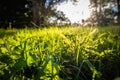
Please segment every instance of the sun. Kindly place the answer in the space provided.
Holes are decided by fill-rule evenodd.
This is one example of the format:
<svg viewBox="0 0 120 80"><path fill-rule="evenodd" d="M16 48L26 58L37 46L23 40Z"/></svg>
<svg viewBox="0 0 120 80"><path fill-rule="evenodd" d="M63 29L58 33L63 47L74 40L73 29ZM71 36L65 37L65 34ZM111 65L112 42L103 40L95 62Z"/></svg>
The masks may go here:
<svg viewBox="0 0 120 80"><path fill-rule="evenodd" d="M57 9L57 10L62 11L63 11L66 17L68 17L69 20L70 18L71 23L80 22L80 24L82 19L87 19L90 15L91 11L90 13L89 3L90 4L89 0L80 0L80 1L75 4L77 5L73 5L73 3L72 2L64 3L58 6Z"/></svg>

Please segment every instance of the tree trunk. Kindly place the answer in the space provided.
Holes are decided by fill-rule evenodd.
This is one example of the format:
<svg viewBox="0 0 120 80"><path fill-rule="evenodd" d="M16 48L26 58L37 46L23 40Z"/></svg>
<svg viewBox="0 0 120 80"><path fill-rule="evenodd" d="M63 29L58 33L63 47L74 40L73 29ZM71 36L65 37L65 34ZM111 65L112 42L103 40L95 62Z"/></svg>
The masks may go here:
<svg viewBox="0 0 120 80"><path fill-rule="evenodd" d="M97 25L99 24L99 21L98 12L97 8L98 10L98 5L97 0L94 0L95 8L95 12Z"/></svg>
<svg viewBox="0 0 120 80"><path fill-rule="evenodd" d="M120 24L120 0L117 0L118 12L118 16L117 21L118 19L118 24Z"/></svg>
<svg viewBox="0 0 120 80"><path fill-rule="evenodd" d="M35 25L39 26L44 25L45 21L44 19L45 15L44 16L45 10L45 4L46 0L31 0L33 4L33 9L32 7L33 15L33 21Z"/></svg>
<svg viewBox="0 0 120 80"><path fill-rule="evenodd" d="M40 18L39 9L40 11L39 4L36 2L38 1L34 1L32 0L33 6L32 10L33 12L33 22L38 26L40 26Z"/></svg>

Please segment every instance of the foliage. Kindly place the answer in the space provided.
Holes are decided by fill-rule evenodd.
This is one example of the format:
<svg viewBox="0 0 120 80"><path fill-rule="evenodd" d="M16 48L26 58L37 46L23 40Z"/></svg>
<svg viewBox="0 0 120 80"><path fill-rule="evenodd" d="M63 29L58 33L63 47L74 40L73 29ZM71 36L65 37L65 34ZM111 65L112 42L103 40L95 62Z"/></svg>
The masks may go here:
<svg viewBox="0 0 120 80"><path fill-rule="evenodd" d="M96 27L92 28L88 27L84 28L74 27L59 28L53 27L47 29L45 28L37 29L31 30L33 29L24 29L18 30L14 29L8 30L5 31L1 30L0 35L0 79L5 80L39 80L43 79L44 80L78 80L112 80L115 78L120 76L120 68L119 70L120 64L119 65L120 57L120 27L115 26L113 27L106 27L102 28ZM12 35L7 34L9 33L10 31Z"/></svg>
<svg viewBox="0 0 120 80"><path fill-rule="evenodd" d="M116 22L119 26L120 22L120 18L119 20L120 16L119 14L120 12L119 8L120 4L120 0L88 0L90 1L90 5L88 6L92 9L92 13L90 18L91 20L91 22L97 23L97 24L102 26L103 25L107 25L116 24ZM118 8L118 12L116 12L111 8L115 8L116 5ZM117 19L114 18L117 16Z"/></svg>
<svg viewBox="0 0 120 80"><path fill-rule="evenodd" d="M20 1L12 0L13 1L9 0L10 1L6 0L1 0L0 3L0 28L3 27L1 28L6 28L10 26L14 27L21 28L27 25L28 26L36 25L38 26L43 25L47 25L49 21L49 18L54 17L55 17L60 20L63 19L61 20L66 20L66 18L62 12L61 11L61 15L60 13L59 15L60 11L57 11L55 5L58 5L56 4L61 3L66 1L68 0L18 0ZM72 0L70 1L76 2L76 0Z"/></svg>
<svg viewBox="0 0 120 80"><path fill-rule="evenodd" d="M13 27L17 26L18 28L23 26L24 25L28 25L31 21L32 20L31 16L32 14L30 10L31 10L30 7L31 6L26 6L31 4L31 2L30 1L24 0L18 0L20 1L12 0L13 1L9 0L1 0L0 3L0 11L1 9L0 14L0 29L1 27L5 28L9 26L10 25L15 26Z"/></svg>

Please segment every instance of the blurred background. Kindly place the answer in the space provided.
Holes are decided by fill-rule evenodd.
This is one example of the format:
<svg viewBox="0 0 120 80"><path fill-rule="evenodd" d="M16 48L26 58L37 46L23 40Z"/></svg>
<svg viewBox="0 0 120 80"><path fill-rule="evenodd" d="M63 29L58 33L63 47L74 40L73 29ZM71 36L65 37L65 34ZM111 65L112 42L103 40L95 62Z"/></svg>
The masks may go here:
<svg viewBox="0 0 120 80"><path fill-rule="evenodd" d="M7 1L9 0L1 0L0 3L0 28L14 27L19 28L25 27L26 26L31 27L35 26L40 27L46 26L45 27L52 25L56 25L60 26L64 25L81 26L97 26L116 25L120 25L120 0L22 0L18 1L14 0Z"/></svg>

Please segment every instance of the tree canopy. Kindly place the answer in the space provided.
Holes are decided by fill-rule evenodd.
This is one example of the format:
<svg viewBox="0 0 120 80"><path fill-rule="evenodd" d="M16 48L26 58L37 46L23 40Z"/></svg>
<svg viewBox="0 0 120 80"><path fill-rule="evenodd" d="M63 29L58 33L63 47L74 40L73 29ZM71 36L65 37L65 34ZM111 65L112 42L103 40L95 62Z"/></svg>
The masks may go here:
<svg viewBox="0 0 120 80"><path fill-rule="evenodd" d="M66 19L63 13L61 12L56 11L55 4L56 6L59 2L60 3L67 1L66 2L69 0L1 0L0 3L0 25L1 25L0 27L4 27L4 28L10 25L9 24L9 23L13 24L11 25L15 27L16 26L21 28L21 26L26 25L30 25L31 23L32 22L37 25L40 26L40 25L45 23L46 25L45 21L46 23L48 19L46 18L50 18L52 16L56 17L58 19L63 19L64 17L64 21ZM76 2L76 0L72 0L70 1Z"/></svg>
<svg viewBox="0 0 120 80"><path fill-rule="evenodd" d="M117 21L118 26L120 23L120 0L90 0L90 8L92 9L92 13L91 17L94 21L95 22L99 25L103 25L112 24L110 23L115 24ZM113 19L117 16L117 20ZM118 11L114 11L113 8L117 10Z"/></svg>
<svg viewBox="0 0 120 80"><path fill-rule="evenodd" d="M0 3L0 11L1 9L0 14L0 27L6 27L10 24L8 23L12 23L13 26L18 26L26 24L30 22L31 18L31 12L29 8L26 6L31 3L30 2L26 0L1 0Z"/></svg>
<svg viewBox="0 0 120 80"><path fill-rule="evenodd" d="M4 27L5 28L9 26L10 25L12 25L12 27L20 27L20 28L24 25L30 26L31 25L35 25L39 26L49 24L51 18L55 18L57 20L65 21L69 21L68 18L66 18L64 13L59 11L57 11L56 6L57 5L64 2L72 1L73 3L78 1L80 0L18 0L20 1L14 0L1 0L0 3L0 27ZM92 13L90 20L91 19L95 22L101 25L105 25L102 23L106 23L109 24L112 18L108 16L115 16L113 15L117 14L117 22L120 23L120 0L90 0L90 7L92 10L93 8ZM112 12L111 8L104 8L107 6L110 4L111 4L111 2L115 3L112 5L116 5L118 9L118 12L116 13Z"/></svg>

